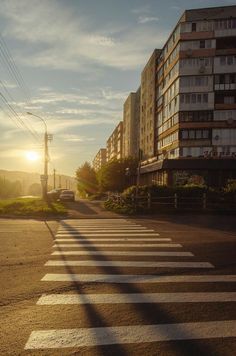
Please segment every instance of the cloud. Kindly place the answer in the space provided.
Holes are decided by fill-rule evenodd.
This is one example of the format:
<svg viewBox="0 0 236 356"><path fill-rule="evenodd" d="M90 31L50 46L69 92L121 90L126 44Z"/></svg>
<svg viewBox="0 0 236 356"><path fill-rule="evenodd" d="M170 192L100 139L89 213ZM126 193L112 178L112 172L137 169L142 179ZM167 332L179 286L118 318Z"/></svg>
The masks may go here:
<svg viewBox="0 0 236 356"><path fill-rule="evenodd" d="M154 29L134 27L117 28L111 32L106 26L106 24L95 27L91 20L82 14L78 18L78 14L74 14L73 8L68 6L63 2L58 2L54 0L48 1L28 0L2 0L1 4L0 13L1 17L7 19L7 24L4 31L4 35L22 42L24 46L24 51L20 52L16 49L17 60L24 65L34 67L97 73L99 67L109 67L126 70L139 68L145 64L145 60L148 52L163 42L163 33L158 32L158 36ZM139 15L141 23L146 23L152 21L157 21L157 18ZM148 7L138 9L132 11L135 13L143 14L149 12Z"/></svg>
<svg viewBox="0 0 236 356"><path fill-rule="evenodd" d="M160 20L158 19L160 18L156 17L141 16L138 18L138 22L141 24L145 24L151 22L156 22Z"/></svg>
<svg viewBox="0 0 236 356"><path fill-rule="evenodd" d="M13 89L18 88L18 85L17 85L13 83L7 82L5 80L4 85L5 87L9 89Z"/></svg>
<svg viewBox="0 0 236 356"><path fill-rule="evenodd" d="M146 14L150 13L151 9L150 11L150 7L149 4L145 4L147 5L144 5L140 7L132 9L131 12L135 14Z"/></svg>
<svg viewBox="0 0 236 356"><path fill-rule="evenodd" d="M180 8L182 7L174 5L170 7L172 10L178 10L178 11L182 9Z"/></svg>
<svg viewBox="0 0 236 356"><path fill-rule="evenodd" d="M95 138L85 137L73 134L64 134L59 136L63 141L68 142L90 142L95 140Z"/></svg>
<svg viewBox="0 0 236 356"><path fill-rule="evenodd" d="M117 118L102 118L104 117L97 118L93 118L89 117L77 119L75 118L63 118L55 117L56 116L52 117L47 120L47 124L49 131L53 133L63 132L72 128L76 128L80 127L85 126L106 125L110 125L115 126L113 125L117 122Z"/></svg>

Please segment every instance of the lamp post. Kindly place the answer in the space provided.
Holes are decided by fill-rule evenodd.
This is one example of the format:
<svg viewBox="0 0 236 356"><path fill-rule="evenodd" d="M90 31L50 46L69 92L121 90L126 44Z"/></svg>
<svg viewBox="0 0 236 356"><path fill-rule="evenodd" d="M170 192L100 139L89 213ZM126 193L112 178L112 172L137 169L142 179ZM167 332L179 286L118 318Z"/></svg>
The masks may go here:
<svg viewBox="0 0 236 356"><path fill-rule="evenodd" d="M45 120L41 117L30 112L27 112L28 115L31 115L38 118L39 119L43 122L45 131L44 134L44 173L45 174L41 175L41 179L43 194L43 199L46 200L47 200L48 179L48 144L49 136L47 132L47 126Z"/></svg>

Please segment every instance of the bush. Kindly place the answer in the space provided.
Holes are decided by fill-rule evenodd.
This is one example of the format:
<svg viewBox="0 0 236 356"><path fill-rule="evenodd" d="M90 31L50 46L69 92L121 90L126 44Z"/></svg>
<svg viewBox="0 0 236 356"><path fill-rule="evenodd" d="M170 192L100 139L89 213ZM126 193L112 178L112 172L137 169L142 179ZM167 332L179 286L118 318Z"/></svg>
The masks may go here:
<svg viewBox="0 0 236 356"><path fill-rule="evenodd" d="M60 203L52 203L48 204L48 203L40 199L34 198L23 199L19 198L20 199L14 199L4 200L0 202L0 214L7 214L21 216L26 216L28 215L33 216L50 215L65 214L66 210L64 206Z"/></svg>
<svg viewBox="0 0 236 356"><path fill-rule="evenodd" d="M145 185L146 186L139 186L138 189L138 195L141 196L146 196L149 192L153 198L158 197L163 197L172 196L176 193L187 197L194 197L202 195L203 193L207 191L207 188L203 186L191 185L186 186L170 187L166 186L154 185L149 186ZM137 190L136 186L132 186L125 190L122 195L125 197L131 196L136 194Z"/></svg>
<svg viewBox="0 0 236 356"><path fill-rule="evenodd" d="M120 204L116 202L111 199L108 199L104 204L104 206L107 210L117 212L115 213L131 215L135 213L135 211L134 207L130 204L124 203L126 202Z"/></svg>
<svg viewBox="0 0 236 356"><path fill-rule="evenodd" d="M228 181L225 188L224 189L225 192L228 193L236 193L236 179L230 179L232 180L228 180Z"/></svg>

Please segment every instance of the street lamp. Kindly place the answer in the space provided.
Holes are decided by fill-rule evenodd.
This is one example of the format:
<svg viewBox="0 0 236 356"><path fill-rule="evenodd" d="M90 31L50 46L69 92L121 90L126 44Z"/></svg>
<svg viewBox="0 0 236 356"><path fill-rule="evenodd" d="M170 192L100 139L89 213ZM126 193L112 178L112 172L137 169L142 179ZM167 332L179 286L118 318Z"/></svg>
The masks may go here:
<svg viewBox="0 0 236 356"><path fill-rule="evenodd" d="M47 200L48 179L48 144L49 136L47 132L47 126L45 120L41 117L30 112L27 112L28 115L31 115L38 118L39 119L43 122L45 131L44 136L44 173L45 174L41 175L41 180L43 191L43 199L46 200Z"/></svg>

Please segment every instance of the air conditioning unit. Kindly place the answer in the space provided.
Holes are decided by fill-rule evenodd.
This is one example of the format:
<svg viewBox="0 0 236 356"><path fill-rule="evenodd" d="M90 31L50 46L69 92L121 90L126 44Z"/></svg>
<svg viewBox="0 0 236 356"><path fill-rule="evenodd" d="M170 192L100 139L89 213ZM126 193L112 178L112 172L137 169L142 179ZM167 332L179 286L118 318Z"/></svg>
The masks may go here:
<svg viewBox="0 0 236 356"><path fill-rule="evenodd" d="M206 66L200 66L199 71L199 73L205 73L206 68L204 67Z"/></svg>

